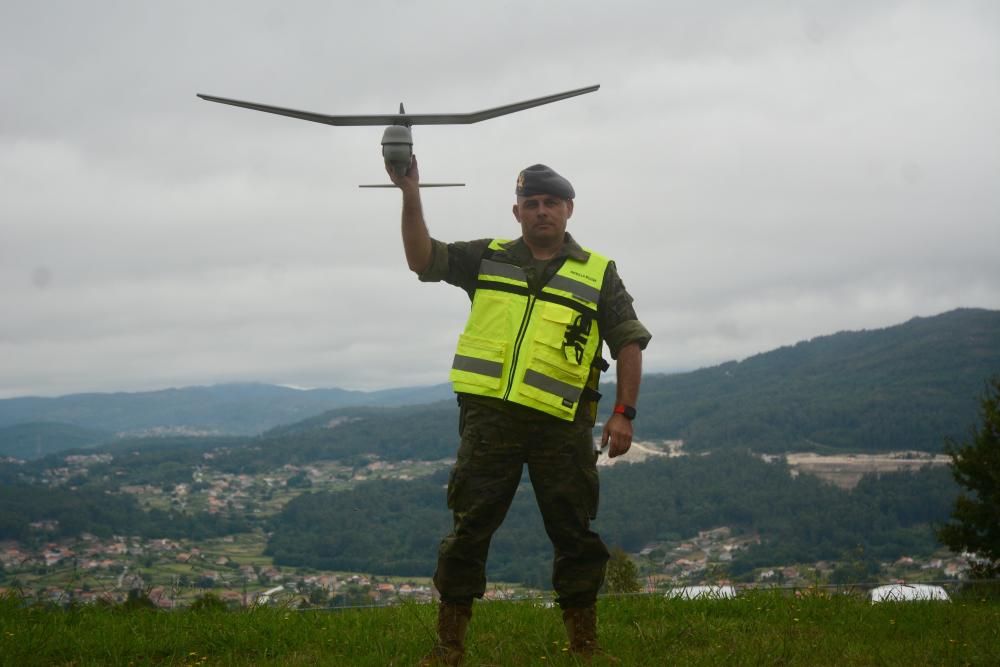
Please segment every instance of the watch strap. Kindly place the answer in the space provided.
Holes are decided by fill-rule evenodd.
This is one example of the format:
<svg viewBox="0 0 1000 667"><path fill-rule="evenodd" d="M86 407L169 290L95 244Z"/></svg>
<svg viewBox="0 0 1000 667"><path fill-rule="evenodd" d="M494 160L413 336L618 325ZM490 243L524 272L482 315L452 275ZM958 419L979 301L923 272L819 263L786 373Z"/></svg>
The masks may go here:
<svg viewBox="0 0 1000 667"><path fill-rule="evenodd" d="M636 416L637 412L634 407L622 404L618 404L614 407L613 414L619 414L630 420L634 420Z"/></svg>

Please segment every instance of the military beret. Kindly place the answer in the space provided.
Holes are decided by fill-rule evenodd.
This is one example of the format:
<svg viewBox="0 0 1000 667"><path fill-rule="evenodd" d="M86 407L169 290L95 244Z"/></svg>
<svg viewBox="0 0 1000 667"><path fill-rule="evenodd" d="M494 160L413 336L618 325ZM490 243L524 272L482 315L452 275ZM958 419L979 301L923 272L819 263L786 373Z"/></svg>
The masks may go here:
<svg viewBox="0 0 1000 667"><path fill-rule="evenodd" d="M569 181L547 166L540 164L535 164L524 169L518 175L515 193L519 196L528 197L541 194L549 194L565 199L571 199L575 198L575 192Z"/></svg>

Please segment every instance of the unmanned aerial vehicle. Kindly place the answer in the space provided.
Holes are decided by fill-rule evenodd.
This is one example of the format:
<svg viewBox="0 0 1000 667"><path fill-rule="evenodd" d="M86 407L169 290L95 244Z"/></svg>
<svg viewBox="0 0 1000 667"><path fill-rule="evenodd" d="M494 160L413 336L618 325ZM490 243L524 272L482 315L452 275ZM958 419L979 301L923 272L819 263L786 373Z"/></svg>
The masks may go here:
<svg viewBox="0 0 1000 667"><path fill-rule="evenodd" d="M328 115L201 94L197 96L208 101L231 105L336 126L358 126L387 125L381 141L383 157L398 175L405 174L411 162L413 141L411 125L470 124L596 91L600 85L586 87L469 113L421 114L407 113L400 102L398 114L352 115ZM461 183L421 183L420 187L444 187L465 185ZM391 184L363 185L359 187L396 187Z"/></svg>

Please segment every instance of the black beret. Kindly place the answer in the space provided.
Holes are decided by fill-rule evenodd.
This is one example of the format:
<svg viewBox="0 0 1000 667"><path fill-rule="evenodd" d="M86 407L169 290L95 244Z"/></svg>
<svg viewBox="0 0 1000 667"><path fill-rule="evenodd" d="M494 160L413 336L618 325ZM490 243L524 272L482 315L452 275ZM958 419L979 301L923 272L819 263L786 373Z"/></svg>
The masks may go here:
<svg viewBox="0 0 1000 667"><path fill-rule="evenodd" d="M524 169L518 175L515 193L519 196L528 197L541 194L548 194L564 199L571 199L575 198L575 192L569 181L547 166L540 164L535 164Z"/></svg>

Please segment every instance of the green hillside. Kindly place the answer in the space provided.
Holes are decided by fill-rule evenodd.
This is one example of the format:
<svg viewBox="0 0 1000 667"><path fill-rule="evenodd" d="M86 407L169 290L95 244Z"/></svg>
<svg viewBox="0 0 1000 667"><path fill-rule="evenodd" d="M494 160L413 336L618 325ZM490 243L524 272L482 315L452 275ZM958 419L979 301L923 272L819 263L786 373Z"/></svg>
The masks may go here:
<svg viewBox="0 0 1000 667"><path fill-rule="evenodd" d="M978 398L989 375L1000 372L1000 311L963 309L879 330L837 333L707 369L672 375L645 375L640 394L640 416L635 423L637 439L682 439L689 450L747 449L778 453L788 451L853 452L915 450L938 452L947 437L961 437L975 420ZM340 454L371 452L387 458L438 458L451 454L456 442L453 400L424 406L378 410L338 409L295 424L276 428L265 435L275 438L277 447L264 455L273 460L285 453L300 461ZM613 397L614 387L605 387L603 394ZM611 408L604 403L600 414L605 415Z"/></svg>
<svg viewBox="0 0 1000 667"><path fill-rule="evenodd" d="M724 525L741 533L760 535L760 543L736 554L728 573L739 578L757 567L784 563L836 560L860 548L868 559L894 559L903 554L926 556L940 547L929 525L944 522L957 491L948 470L941 468L868 476L852 491L831 486L810 475L791 476L786 465L737 452L721 452L706 456L660 459L638 465L617 466L602 471L601 507L594 526L607 543L635 553L651 542L671 539ZM369 481L350 491L305 493L292 500L271 522L268 552L278 564L337 570L367 570L402 576L427 575L434 570L437 543L451 525L445 502L446 471L433 476L404 483L393 481ZM545 589L550 575L552 548L545 535L532 490L524 480L503 524L492 540L488 567L490 580L515 581Z"/></svg>
<svg viewBox="0 0 1000 667"><path fill-rule="evenodd" d="M0 486L0 541L33 539L33 532L28 524L37 521L54 522L54 527L47 534L58 537L73 537L85 532L105 537L117 533L150 537L196 537L201 539L249 530L249 524L241 518L229 518L201 513L166 512L158 510L143 511L133 497L126 495L111 495L101 488L78 489L50 488L5 480Z"/></svg>
<svg viewBox="0 0 1000 667"><path fill-rule="evenodd" d="M977 401L989 376L1000 372L1000 312L977 309L962 309L927 318L916 318L904 324L872 331L843 332L802 342L743 360L684 374L644 376L641 397L641 420L636 424L641 438L682 439L692 449L747 448L765 452L800 450L876 451L905 450L940 451L945 437L962 437L976 418Z"/></svg>
<svg viewBox="0 0 1000 667"><path fill-rule="evenodd" d="M89 429L62 423L50 422L37 422L0 427L0 456L7 456L28 460L39 458L50 453L64 450L89 448L112 440L115 436L107 431Z"/></svg>

